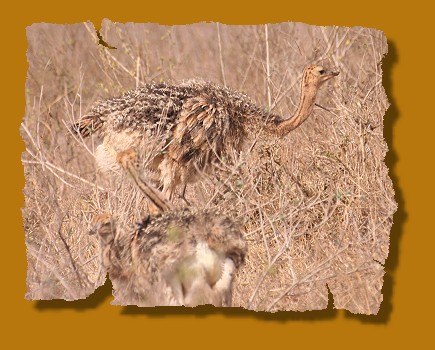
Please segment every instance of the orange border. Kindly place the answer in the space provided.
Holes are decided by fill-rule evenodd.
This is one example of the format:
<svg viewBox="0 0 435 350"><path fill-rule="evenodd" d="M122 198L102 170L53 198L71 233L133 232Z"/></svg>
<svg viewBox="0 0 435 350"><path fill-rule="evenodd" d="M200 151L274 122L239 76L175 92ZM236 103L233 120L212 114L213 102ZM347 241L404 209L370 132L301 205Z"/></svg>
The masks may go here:
<svg viewBox="0 0 435 350"><path fill-rule="evenodd" d="M2 22L2 116L1 153L3 157L2 181L8 185L3 186L2 206L3 238L1 260L3 314L2 338L18 347L71 348L98 346L121 347L137 346L146 347L187 346L197 348L245 347L249 348L298 347L324 346L334 348L375 348L424 344L431 335L433 305L431 260L435 237L428 219L432 215L434 187L431 183L433 173L420 167L433 161L432 133L434 120L430 97L433 93L433 39L429 37L432 12L417 1L405 6L396 1L386 3L370 0L362 2L313 0L306 2L273 1L243 4L225 0L217 2L198 1L158 2L151 5L144 1L107 3L92 5L90 1L59 2L38 0L31 4L9 3L9 9L4 8ZM110 286L106 285L87 300L72 302L30 302L24 300L26 271L25 249L20 208L23 204L24 177L20 157L24 148L18 130L24 111L24 98L27 64L25 55L27 46L25 28L35 22L72 23L90 20L98 27L104 17L121 22L157 22L163 24L183 24L201 21L218 21L230 24L276 23L289 20L321 25L362 26L383 30L388 38L389 52L383 63L384 83L391 105L385 117L385 134L390 150L386 159L395 187L399 209L394 218L384 291L384 301L378 316L357 316L331 309L313 312L265 314L239 310L217 311L210 307L175 312L171 309L143 310L110 306Z"/></svg>

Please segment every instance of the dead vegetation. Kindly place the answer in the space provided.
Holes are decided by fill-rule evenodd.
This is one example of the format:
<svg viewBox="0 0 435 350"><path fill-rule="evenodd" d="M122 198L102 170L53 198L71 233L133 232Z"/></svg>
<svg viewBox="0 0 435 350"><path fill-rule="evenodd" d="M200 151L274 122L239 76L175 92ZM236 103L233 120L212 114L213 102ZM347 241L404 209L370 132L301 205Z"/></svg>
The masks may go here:
<svg viewBox="0 0 435 350"><path fill-rule="evenodd" d="M208 80L242 91L277 114L292 115L299 97L299 80L303 67L308 63L317 63L340 70L340 76L320 90L313 115L300 127L281 140L258 134L245 152L223 161L216 174L203 176L202 181L189 188L188 198L194 198L194 206L219 210L243 224L249 253L235 280L233 305L256 310L309 310L326 308L328 298L328 286L334 297L334 306L356 313L375 314L382 300L383 266L388 255L389 233L396 206L392 185L384 162L387 146L383 138L383 117L388 104L382 85L381 60L387 49L386 40L381 32L362 28L317 27L291 23L263 26L229 26L210 24L165 27L156 25L114 24L106 21L102 31L103 37L116 51L98 45L94 29L91 24L59 25L38 24L28 28L28 54L29 68L26 89L26 114L20 131L26 144L23 160L26 182L23 214L28 258L27 299L83 299L104 282L97 254L98 243L88 232L92 218L103 212L113 213L123 225L141 221L146 207L143 197L123 176L105 178L95 168L94 153L98 139L80 140L69 134L68 126L79 119L97 99L112 97L146 82L157 81L175 82L192 78Z"/></svg>

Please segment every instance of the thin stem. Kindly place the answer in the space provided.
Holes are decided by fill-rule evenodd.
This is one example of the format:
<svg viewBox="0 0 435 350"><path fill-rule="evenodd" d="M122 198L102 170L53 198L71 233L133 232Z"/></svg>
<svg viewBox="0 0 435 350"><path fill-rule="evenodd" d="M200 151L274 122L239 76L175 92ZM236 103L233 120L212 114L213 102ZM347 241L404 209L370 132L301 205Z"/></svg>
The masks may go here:
<svg viewBox="0 0 435 350"><path fill-rule="evenodd" d="M225 71L224 66L222 54L221 39L220 34L219 23L216 23L217 29L218 41L219 53L221 72L224 85L225 86L227 86L225 75Z"/></svg>
<svg viewBox="0 0 435 350"><path fill-rule="evenodd" d="M268 107L270 111L271 103L271 99L270 82L271 84L270 77L270 63L269 50L268 31L268 26L266 23L264 27L265 31L266 53L266 71L267 85L266 83L267 88L268 106Z"/></svg>

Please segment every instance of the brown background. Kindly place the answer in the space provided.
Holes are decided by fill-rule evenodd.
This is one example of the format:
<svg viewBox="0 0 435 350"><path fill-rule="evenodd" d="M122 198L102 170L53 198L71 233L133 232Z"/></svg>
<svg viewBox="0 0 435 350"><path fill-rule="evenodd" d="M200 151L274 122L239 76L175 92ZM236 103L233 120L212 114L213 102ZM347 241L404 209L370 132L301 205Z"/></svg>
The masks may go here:
<svg viewBox="0 0 435 350"><path fill-rule="evenodd" d="M3 226L1 262L2 342L21 348L85 348L97 346L114 347L162 347L221 348L227 346L258 348L286 347L367 348L384 348L388 346L415 346L428 344L433 331L433 270L434 230L431 226L434 193L429 166L434 157L433 148L434 112L432 104L434 72L433 53L433 13L422 0L402 5L395 1L384 2L369 0L362 2L340 1L273 1L261 2L246 1L247 5L232 1L172 1L161 1L151 5L144 1L135 1L136 5L125 2L105 2L103 6L80 0L65 2L40 0L31 4L12 2L3 6L2 25L1 126L2 186L1 209ZM184 24L207 20L231 24L251 24L295 21L318 25L363 26L383 30L388 38L389 52L383 62L384 82L391 105L385 117L385 134L390 150L386 158L395 187L399 209L394 218L385 284L383 289L384 301L378 316L357 316L332 309L332 300L327 311L267 314L236 310L224 310L205 307L196 309L170 308L149 309L125 308L110 306L111 288L108 283L87 300L74 302L55 301L45 302L31 302L24 300L26 271L25 249L20 209L23 205L24 177L20 157L24 147L18 131L25 107L24 92L27 65L25 27L35 22L72 23L90 20L98 27L104 17L121 22L157 22L163 24Z"/></svg>

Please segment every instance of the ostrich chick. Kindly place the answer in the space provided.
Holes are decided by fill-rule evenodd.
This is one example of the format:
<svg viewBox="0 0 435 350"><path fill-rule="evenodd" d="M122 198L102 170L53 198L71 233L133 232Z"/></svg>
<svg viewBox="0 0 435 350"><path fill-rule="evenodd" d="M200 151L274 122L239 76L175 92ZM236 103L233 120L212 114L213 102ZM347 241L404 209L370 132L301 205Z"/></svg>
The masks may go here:
<svg viewBox="0 0 435 350"><path fill-rule="evenodd" d="M144 306L162 305L173 306L179 305L192 306L207 304L218 306L232 306L232 285L235 274L244 261L247 249L247 244L237 224L231 219L217 212L188 210L189 209L174 210L161 193L140 177L134 166L134 153L127 151L118 155L119 162L146 196L155 206L158 215L145 217L137 228L119 227L111 216L107 214L100 215L94 221L91 233L99 235L101 260L103 268L108 271L115 290L115 304L133 304Z"/></svg>
<svg viewBox="0 0 435 350"><path fill-rule="evenodd" d="M116 155L120 152L132 147L145 154L149 160L148 165L149 169L159 171L158 180L163 187L163 191L171 199L178 185L183 186L183 195L187 183L195 182L200 171L209 171L211 166L235 151L240 151L249 135L256 135L260 129L278 137L283 137L303 123L313 111L316 96L319 89L326 81L339 74L317 65L308 65L303 72L299 104L293 117L286 118L270 113L258 106L247 96L239 92L207 82L189 81L177 85L157 84L148 84L117 97L99 102L71 128L83 138L95 132L100 132L104 142L97 147L96 156L99 166L104 169L113 168L116 163Z"/></svg>

